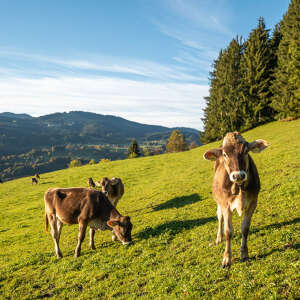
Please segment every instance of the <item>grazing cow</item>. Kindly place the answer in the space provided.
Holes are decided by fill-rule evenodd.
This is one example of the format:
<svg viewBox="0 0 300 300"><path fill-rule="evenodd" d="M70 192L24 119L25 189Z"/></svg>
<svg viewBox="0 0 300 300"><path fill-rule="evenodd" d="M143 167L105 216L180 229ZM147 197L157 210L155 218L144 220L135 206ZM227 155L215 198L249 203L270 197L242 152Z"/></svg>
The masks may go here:
<svg viewBox="0 0 300 300"><path fill-rule="evenodd" d="M38 181L34 176L31 180L32 186L34 184L38 184Z"/></svg>
<svg viewBox="0 0 300 300"><path fill-rule="evenodd" d="M39 174L37 173L36 172L35 177L38 181L40 178Z"/></svg>
<svg viewBox="0 0 300 300"><path fill-rule="evenodd" d="M124 186L121 179L113 177L111 180L106 177L103 177L100 183L101 188L102 186L102 191L107 197L114 207L116 207L119 200L120 200L124 193ZM115 241L116 237L113 233L112 240Z"/></svg>
<svg viewBox="0 0 300 300"><path fill-rule="evenodd" d="M244 212L244 216L241 227L242 236L241 249L241 262L248 259L247 239L252 215L256 207L258 194L260 190L260 181L257 169L254 162L250 156L248 151L256 152L260 152L266 148L269 144L265 141L260 139L250 143L246 142L242 136L237 132L227 133L223 140L222 147L205 152L204 159L215 161L213 185L213 197L217 203L218 229L216 244L220 243L223 237L222 224L224 220L224 228L226 244L225 249L224 256L222 264L223 268L231 266L231 238L233 234L232 217L233 210L236 209L240 217Z"/></svg>
<svg viewBox="0 0 300 300"><path fill-rule="evenodd" d="M101 229L102 230L112 230L113 232L124 245L131 243L131 235L132 225L129 216L122 216L115 208L101 191L85 188L51 188L46 191L44 198L45 204L45 215L46 231L48 231L48 223L50 223L52 236L54 241L56 254L59 259L63 256L59 247L59 240L63 224L79 224L78 244L75 250L75 257L79 257L81 250L81 244L84 239L87 226L89 225L90 229L90 247L95 250L94 239L95 230Z"/></svg>
<svg viewBox="0 0 300 300"><path fill-rule="evenodd" d="M92 177L88 178L88 184L89 188L93 188L91 187L95 188L95 184L92 178L90 178Z"/></svg>

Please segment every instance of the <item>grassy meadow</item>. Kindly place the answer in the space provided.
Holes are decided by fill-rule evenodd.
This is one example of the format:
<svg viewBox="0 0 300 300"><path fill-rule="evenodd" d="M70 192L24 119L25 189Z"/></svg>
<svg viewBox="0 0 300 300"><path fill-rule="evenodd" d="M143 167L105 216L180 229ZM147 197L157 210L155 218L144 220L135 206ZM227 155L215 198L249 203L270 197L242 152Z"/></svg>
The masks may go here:
<svg viewBox="0 0 300 300"><path fill-rule="evenodd" d="M235 232L232 242L233 263L230 269L222 269L221 264L225 243L215 246L217 229L216 206L211 194L213 163L203 159L203 154L207 149L218 146L220 142L203 146L187 152L91 165L42 174L40 184L31 186L31 177L14 180L0 185L0 299L39 299L43 298L62 299L198 299L300 299L300 120L290 122L274 122L247 132L243 136L249 141L261 138L269 142L270 146L260 154L252 154L260 174L262 187L257 208L252 220L248 242L250 260L244 263L239 261L241 236L240 229L241 219L235 211L233 218ZM77 241L78 226L63 226L60 245L64 257L58 260L54 254L54 245L50 234L45 233L43 194L50 187L87 186L87 177L99 180L104 176L121 177L125 186L125 193L118 205L118 210L124 215L129 215L133 224L133 245L125 248L119 241L111 242L111 232L97 232L95 236L96 251L88 247L88 234L82 246L82 255L78 258L73 257Z"/></svg>

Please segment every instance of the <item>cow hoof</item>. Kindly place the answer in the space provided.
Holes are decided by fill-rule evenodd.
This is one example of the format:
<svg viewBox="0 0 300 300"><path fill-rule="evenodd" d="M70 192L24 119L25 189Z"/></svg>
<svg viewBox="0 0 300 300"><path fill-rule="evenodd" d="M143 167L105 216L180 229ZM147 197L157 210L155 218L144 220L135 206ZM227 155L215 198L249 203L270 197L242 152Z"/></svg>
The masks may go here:
<svg viewBox="0 0 300 300"><path fill-rule="evenodd" d="M80 256L80 252L75 252L74 257L76 258Z"/></svg>
<svg viewBox="0 0 300 300"><path fill-rule="evenodd" d="M57 255L57 259L58 257L59 259L63 257L62 253L58 253Z"/></svg>
<svg viewBox="0 0 300 300"><path fill-rule="evenodd" d="M242 257L241 260L241 262L245 262L249 260L249 257L247 255L246 257Z"/></svg>
<svg viewBox="0 0 300 300"><path fill-rule="evenodd" d="M223 269L228 268L231 266L231 263L229 259L228 258L224 258L222 262L222 267Z"/></svg>
<svg viewBox="0 0 300 300"><path fill-rule="evenodd" d="M90 247L93 251L94 250L96 249L94 245L90 245Z"/></svg>
<svg viewBox="0 0 300 300"><path fill-rule="evenodd" d="M217 238L216 241L216 245L220 244L222 242L222 238Z"/></svg>

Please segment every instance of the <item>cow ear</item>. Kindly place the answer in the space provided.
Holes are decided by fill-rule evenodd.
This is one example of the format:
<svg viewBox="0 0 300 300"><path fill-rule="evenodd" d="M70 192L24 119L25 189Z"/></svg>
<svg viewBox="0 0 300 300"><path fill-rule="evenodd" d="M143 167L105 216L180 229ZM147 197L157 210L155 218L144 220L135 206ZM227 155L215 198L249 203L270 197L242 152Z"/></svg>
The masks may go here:
<svg viewBox="0 0 300 300"><path fill-rule="evenodd" d="M250 151L255 152L253 153L258 153L262 151L268 147L269 145L269 143L267 141L260 139L257 140L252 142L248 144L249 150Z"/></svg>
<svg viewBox="0 0 300 300"><path fill-rule="evenodd" d="M107 224L108 226L113 228L115 226L119 224L119 222L115 220L110 220L106 222L108 223Z"/></svg>
<svg viewBox="0 0 300 300"><path fill-rule="evenodd" d="M222 153L222 151L219 147L218 149L213 149L209 150L204 153L203 158L207 160L211 160L213 161L217 160Z"/></svg>

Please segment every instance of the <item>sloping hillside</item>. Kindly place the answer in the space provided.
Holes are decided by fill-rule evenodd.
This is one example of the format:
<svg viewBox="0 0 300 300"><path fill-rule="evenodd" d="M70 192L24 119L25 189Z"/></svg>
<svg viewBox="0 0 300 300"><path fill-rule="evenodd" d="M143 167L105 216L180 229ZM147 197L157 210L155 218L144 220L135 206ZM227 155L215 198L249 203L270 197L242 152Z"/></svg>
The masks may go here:
<svg viewBox="0 0 300 300"><path fill-rule="evenodd" d="M66 168L72 159L80 159L84 165L92 159L98 161L103 158L114 160L125 159L127 155L128 148L133 137L137 140L140 146L147 145L150 152L161 152L167 143L171 133L175 128L143 124L127 120L119 117L79 111L74 111L67 113L56 113L35 118L25 114L0 113L0 179L5 181L35 174L48 172ZM188 144L200 145L199 131L191 128L177 128L185 137Z"/></svg>
<svg viewBox="0 0 300 300"><path fill-rule="evenodd" d="M233 265L228 271L220 267L225 244L214 245L217 229L216 206L211 196L211 188L213 164L202 159L203 153L209 148L218 146L219 142L204 146L184 153L172 154L87 166L44 174L39 185L32 186L29 177L0 184L0 261L1 265L0 294L3 299L36 299L45 297L56 299L200 299L294 299L300 297L299 286L300 208L300 120L290 122L274 122L243 134L249 141L260 138L267 140L271 146L262 153L252 155L260 173L262 185L258 206L252 221L248 242L250 260L244 264L239 261L240 231L241 218L234 214L233 223L235 233L232 243ZM98 180L103 176L120 176L125 183L125 193L118 206L119 212L130 215L133 225L133 246L125 247L118 242L112 242L110 232L96 232L96 251L89 250L87 237L83 244L81 257L75 259L73 255L77 240L78 226L64 226L60 245L64 256L60 261L54 256L53 243L50 234L45 234L44 223L43 194L48 187L86 186L87 176Z"/></svg>

